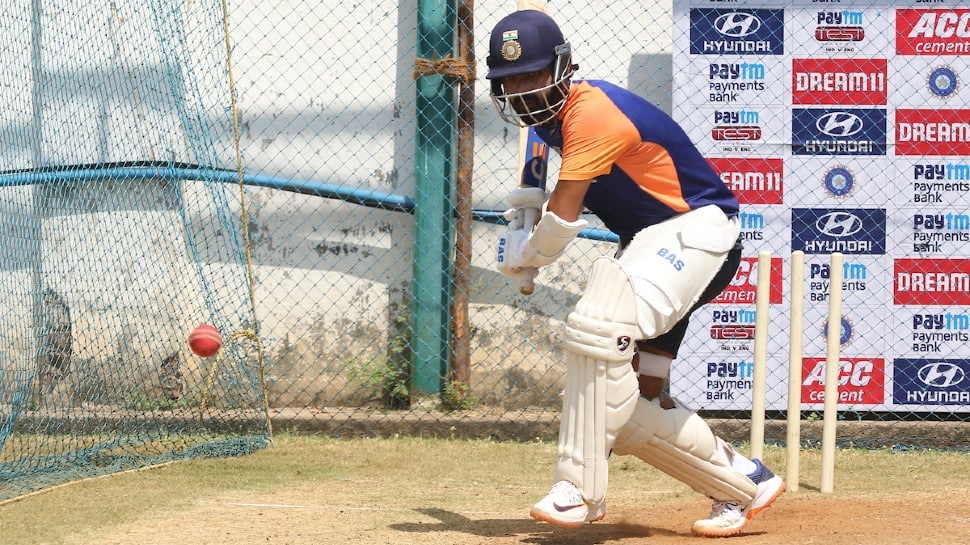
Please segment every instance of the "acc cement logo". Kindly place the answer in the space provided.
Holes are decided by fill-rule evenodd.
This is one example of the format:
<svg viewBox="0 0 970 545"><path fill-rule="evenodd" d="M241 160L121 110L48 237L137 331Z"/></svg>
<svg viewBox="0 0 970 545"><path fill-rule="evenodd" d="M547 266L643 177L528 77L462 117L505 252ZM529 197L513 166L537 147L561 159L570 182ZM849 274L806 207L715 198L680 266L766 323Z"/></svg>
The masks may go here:
<svg viewBox="0 0 970 545"><path fill-rule="evenodd" d="M854 191L855 185L854 177L851 171L842 166L837 166L832 168L825 173L823 180L823 186L826 192L835 197L841 198L849 196Z"/></svg>
<svg viewBox="0 0 970 545"><path fill-rule="evenodd" d="M863 122L861 118L854 114L846 112L831 112L821 116L816 123L816 128L821 132L826 135L837 138L845 138L859 133L863 127Z"/></svg>
<svg viewBox="0 0 970 545"><path fill-rule="evenodd" d="M837 211L823 215L816 221L815 225L817 230L824 235L836 238L848 237L857 233L862 229L863 223L859 217L850 213Z"/></svg>
<svg viewBox="0 0 970 545"><path fill-rule="evenodd" d="M946 99L950 98L959 89L959 80L954 70L947 66L941 66L932 70L928 77L927 85L931 93L939 98Z"/></svg>
<svg viewBox="0 0 970 545"><path fill-rule="evenodd" d="M762 27L762 22L754 15L750 13L745 13L736 12L724 14L716 18L713 25L716 31L722 35L734 38L738 38L748 36L753 34Z"/></svg>
<svg viewBox="0 0 970 545"><path fill-rule="evenodd" d="M932 387L945 388L960 384L966 376L964 370L959 366L949 362L942 361L927 364L921 367L917 373L917 377L925 384Z"/></svg>

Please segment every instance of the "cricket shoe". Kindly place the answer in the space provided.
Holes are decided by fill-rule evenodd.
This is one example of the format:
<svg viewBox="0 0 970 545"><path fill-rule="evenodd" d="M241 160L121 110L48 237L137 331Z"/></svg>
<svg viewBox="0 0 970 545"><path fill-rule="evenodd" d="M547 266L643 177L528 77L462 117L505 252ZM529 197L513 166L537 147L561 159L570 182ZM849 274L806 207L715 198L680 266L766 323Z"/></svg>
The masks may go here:
<svg viewBox="0 0 970 545"><path fill-rule="evenodd" d="M550 492L531 508L530 515L534 518L557 526L569 528L579 528L586 524L598 521L604 518L606 513L605 499L599 502L585 502L579 489L570 481L563 480L554 484Z"/></svg>
<svg viewBox="0 0 970 545"><path fill-rule="evenodd" d="M733 502L716 501L708 518L695 521L692 527L692 531L695 535L705 537L728 537L739 533L753 516L770 506L772 502L780 496L785 489L785 484L783 480L772 472L758 459L752 459L757 467L756 471L747 476L757 485L757 492L752 502L746 506Z"/></svg>

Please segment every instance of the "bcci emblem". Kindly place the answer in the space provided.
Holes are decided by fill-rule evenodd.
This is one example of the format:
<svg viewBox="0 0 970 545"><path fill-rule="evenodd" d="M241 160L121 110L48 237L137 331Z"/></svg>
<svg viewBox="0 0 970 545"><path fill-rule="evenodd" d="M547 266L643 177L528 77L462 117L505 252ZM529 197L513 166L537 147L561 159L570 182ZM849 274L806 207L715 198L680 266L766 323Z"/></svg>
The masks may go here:
<svg viewBox="0 0 970 545"><path fill-rule="evenodd" d="M847 317L843 316L840 319L840 329L839 338L840 346L844 347L845 346L852 342L854 335L854 328L852 322ZM826 321L822 328L822 338L827 340L828 334L828 322Z"/></svg>
<svg viewBox="0 0 970 545"><path fill-rule="evenodd" d="M949 66L942 66L934 69L929 75L927 84L931 93L939 98L946 99L950 98L959 89L959 81L955 72Z"/></svg>
<svg viewBox="0 0 970 545"><path fill-rule="evenodd" d="M522 51L520 43L516 40L512 39L513 40L508 40L503 43L501 50L503 58L507 61L512 62L520 58Z"/></svg>
<svg viewBox="0 0 970 545"><path fill-rule="evenodd" d="M855 184L854 177L851 171L842 166L837 166L827 171L824 176L823 181L823 186L826 192L835 197L842 198L849 196L855 188Z"/></svg>

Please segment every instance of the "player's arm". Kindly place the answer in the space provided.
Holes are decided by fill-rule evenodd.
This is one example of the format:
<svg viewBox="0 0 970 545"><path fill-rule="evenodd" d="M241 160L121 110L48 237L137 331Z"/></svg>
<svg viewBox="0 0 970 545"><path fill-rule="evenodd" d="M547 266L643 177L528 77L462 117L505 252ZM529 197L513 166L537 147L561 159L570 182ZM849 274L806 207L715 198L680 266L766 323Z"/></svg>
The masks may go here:
<svg viewBox="0 0 970 545"><path fill-rule="evenodd" d="M546 211L552 212L558 217L567 221L577 221L584 207L584 201L585 195L589 187L593 180L589 180L560 180L551 194L549 199L545 207Z"/></svg>

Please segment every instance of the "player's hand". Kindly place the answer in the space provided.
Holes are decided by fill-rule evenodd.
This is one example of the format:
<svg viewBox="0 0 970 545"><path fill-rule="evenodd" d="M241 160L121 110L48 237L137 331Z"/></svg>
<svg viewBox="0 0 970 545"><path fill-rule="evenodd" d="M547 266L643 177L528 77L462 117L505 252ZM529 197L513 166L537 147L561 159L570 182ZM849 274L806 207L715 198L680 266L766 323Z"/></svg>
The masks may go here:
<svg viewBox="0 0 970 545"><path fill-rule="evenodd" d="M525 229L525 216L528 209L522 208L512 208L505 211L503 215L507 222L507 231L513 231Z"/></svg>
<svg viewBox="0 0 970 545"><path fill-rule="evenodd" d="M508 222L508 231L515 231L523 229L531 231L539 217L541 210L546 198L546 192L538 188L519 188L511 192L507 200L509 205L513 207L505 211L503 215Z"/></svg>
<svg viewBox="0 0 970 545"><path fill-rule="evenodd" d="M521 187L512 191L507 198L508 205L512 208L528 208L541 209L547 198L546 192L542 189L535 187Z"/></svg>

